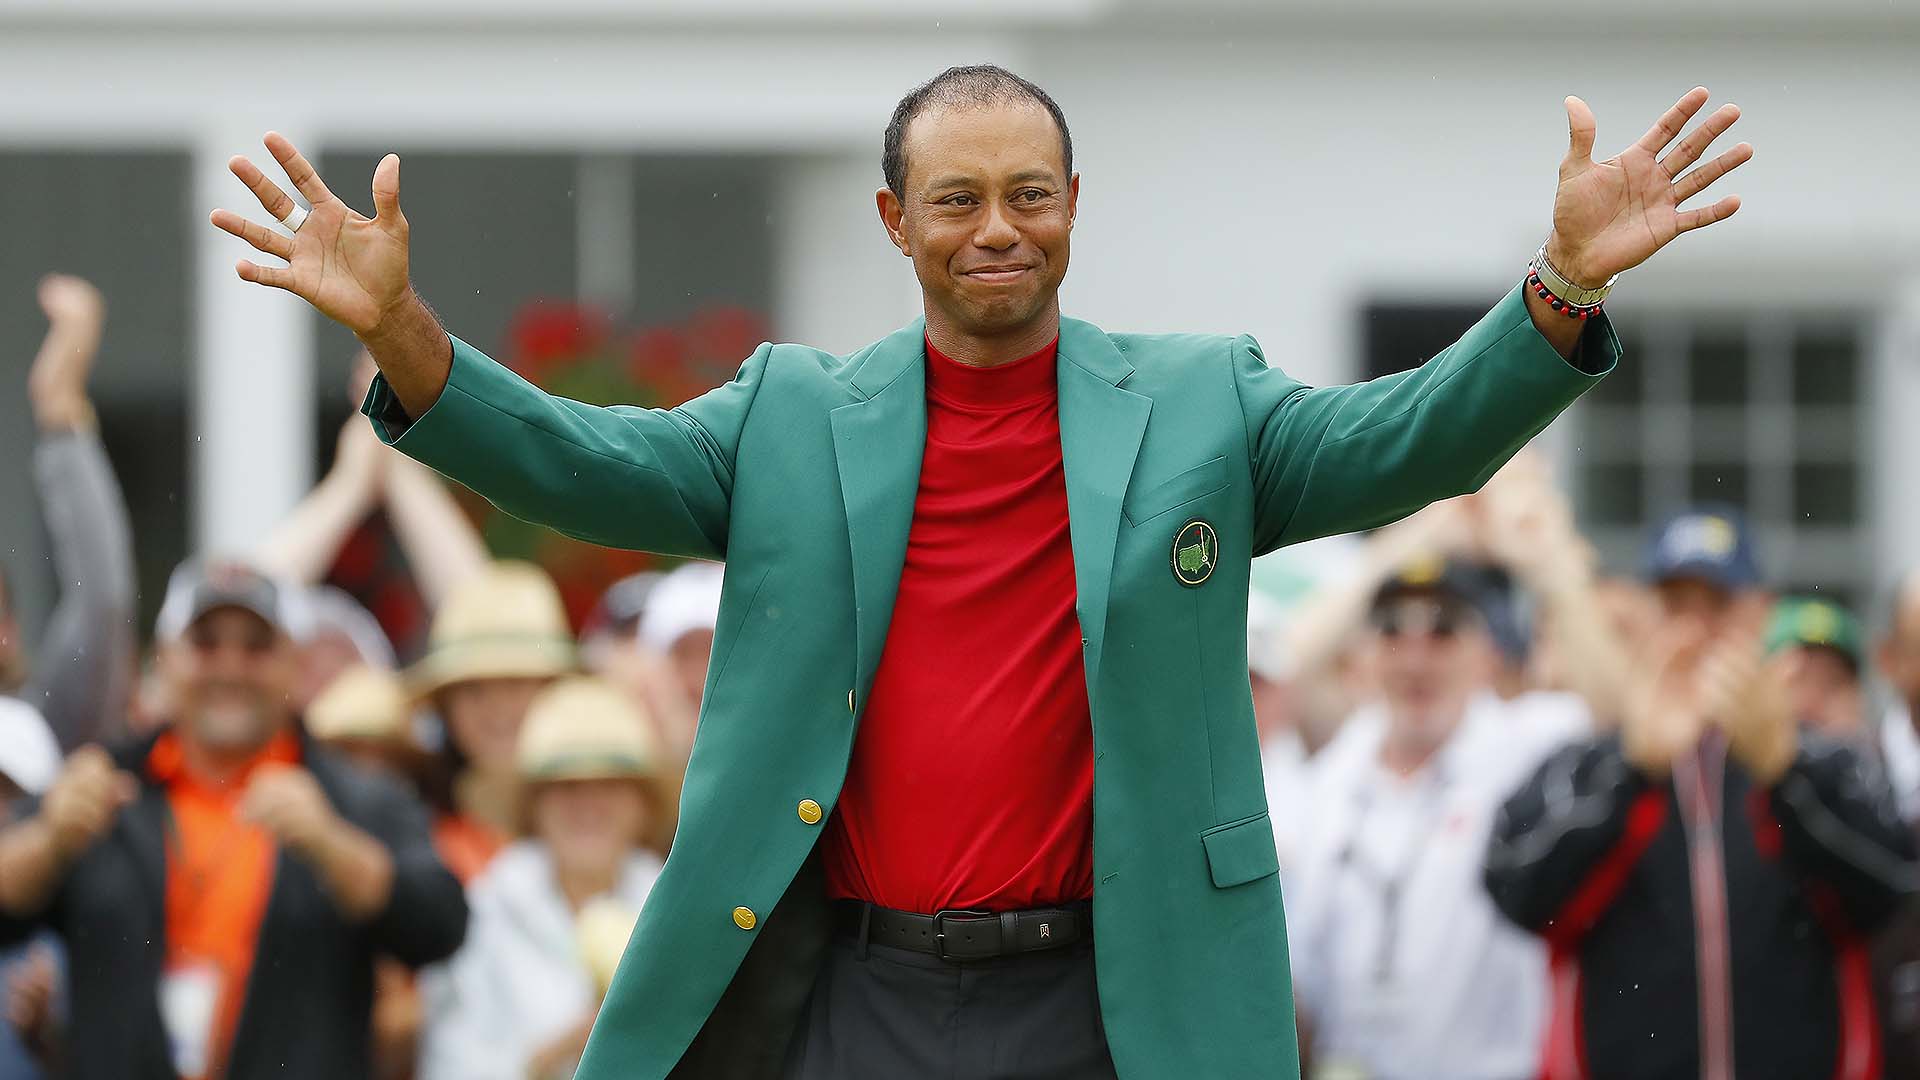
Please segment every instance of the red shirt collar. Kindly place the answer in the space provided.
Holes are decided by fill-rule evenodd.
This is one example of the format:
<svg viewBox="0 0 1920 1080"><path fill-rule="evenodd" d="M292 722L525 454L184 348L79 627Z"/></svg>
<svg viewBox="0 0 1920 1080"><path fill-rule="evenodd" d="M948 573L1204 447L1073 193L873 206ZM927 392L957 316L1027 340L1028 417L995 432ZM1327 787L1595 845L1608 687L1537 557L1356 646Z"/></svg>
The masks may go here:
<svg viewBox="0 0 1920 1080"><path fill-rule="evenodd" d="M1038 351L1008 363L991 367L979 367L963 364L942 354L929 340L926 344L927 362L926 384L927 393L949 403L982 408L1002 408L1051 397L1056 387L1056 359L1059 341L1057 336Z"/></svg>

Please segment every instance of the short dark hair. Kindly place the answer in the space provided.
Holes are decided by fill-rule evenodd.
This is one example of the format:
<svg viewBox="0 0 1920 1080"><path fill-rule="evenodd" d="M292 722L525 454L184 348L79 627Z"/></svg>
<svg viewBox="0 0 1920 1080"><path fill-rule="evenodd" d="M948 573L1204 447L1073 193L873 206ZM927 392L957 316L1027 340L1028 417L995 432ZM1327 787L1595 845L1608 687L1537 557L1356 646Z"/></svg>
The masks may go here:
<svg viewBox="0 0 1920 1080"><path fill-rule="evenodd" d="M908 92L897 105L885 130L882 165L887 186L904 201L906 166L903 148L904 135L911 122L930 106L987 106L1025 101L1041 106L1051 117L1060 135L1065 170L1070 177L1073 170L1072 142L1063 112L1053 98L1035 84L997 65L972 65L951 67Z"/></svg>

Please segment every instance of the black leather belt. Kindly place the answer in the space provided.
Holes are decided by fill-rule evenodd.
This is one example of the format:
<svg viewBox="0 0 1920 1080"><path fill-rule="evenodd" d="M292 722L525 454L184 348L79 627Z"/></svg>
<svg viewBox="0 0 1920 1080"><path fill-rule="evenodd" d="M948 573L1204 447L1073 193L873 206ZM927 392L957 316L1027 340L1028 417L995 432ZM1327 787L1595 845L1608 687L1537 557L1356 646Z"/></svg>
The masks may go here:
<svg viewBox="0 0 1920 1080"><path fill-rule="evenodd" d="M835 902L836 928L859 941L907 949L951 961L986 959L1055 949L1092 939L1091 902L1083 901L1057 907L993 913L968 910L947 910L928 915L883 908L863 901L844 899Z"/></svg>

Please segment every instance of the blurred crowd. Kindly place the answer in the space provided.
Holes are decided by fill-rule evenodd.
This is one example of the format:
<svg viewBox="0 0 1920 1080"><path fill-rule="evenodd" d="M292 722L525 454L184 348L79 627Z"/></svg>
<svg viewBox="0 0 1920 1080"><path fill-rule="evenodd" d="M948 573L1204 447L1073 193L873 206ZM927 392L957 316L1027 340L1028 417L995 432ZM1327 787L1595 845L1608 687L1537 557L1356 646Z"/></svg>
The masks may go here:
<svg viewBox="0 0 1920 1080"><path fill-rule="evenodd" d="M439 477L381 444L357 414L341 430L331 470L259 549L188 561L172 574L155 624L138 627L133 532L86 393L105 305L88 283L54 275L39 290L50 328L26 387L39 431L33 466L52 550L58 603L37 643L24 642L4 576L0 592L0 1079L282 1076L530 1080L571 1076L620 953L668 853L717 619L721 567L694 562L616 582L577 634L548 575L531 563L494 560ZM1778 590L1737 507L1684 507L1650 534L1641 566L1604 574L1547 462L1524 452L1484 488L1361 538L1335 537L1261 559L1249 603L1249 667L1286 901L1299 1030L1310 1074L1331 1080L1519 1080L1530 1077L1920 1077L1920 578L1908 578L1873 612ZM374 614L325 578L352 532L382 510L432 616L422 655L401 657Z"/></svg>

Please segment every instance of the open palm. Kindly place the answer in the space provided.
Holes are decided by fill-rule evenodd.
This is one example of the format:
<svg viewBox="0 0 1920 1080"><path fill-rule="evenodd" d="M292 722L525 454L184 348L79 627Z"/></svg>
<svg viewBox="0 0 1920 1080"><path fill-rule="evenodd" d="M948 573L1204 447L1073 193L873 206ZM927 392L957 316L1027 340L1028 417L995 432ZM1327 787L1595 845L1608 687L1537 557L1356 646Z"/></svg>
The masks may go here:
<svg viewBox="0 0 1920 1080"><path fill-rule="evenodd" d="M389 154L377 165L372 182L375 217L364 217L333 195L304 156L283 136L269 132L264 143L312 210L292 236L259 224L226 209L213 212L211 223L286 263L283 267L264 266L242 259L235 268L244 280L292 292L326 315L360 334L371 330L408 292L408 225L399 208L399 158ZM231 171L253 191L264 210L283 222L298 205L246 157L234 157L229 164Z"/></svg>
<svg viewBox="0 0 1920 1080"><path fill-rule="evenodd" d="M1705 87L1696 87L1676 102L1642 138L1616 156L1597 163L1591 159L1597 127L1592 111L1579 97L1566 98L1570 149L1560 168L1548 254L1553 266L1579 286L1597 287L1618 273L1638 265L1678 235L1727 218L1740 207L1739 196L1729 195L1705 207L1683 210L1680 205L1752 157L1752 147L1743 142L1703 165L1688 171L1717 137L1738 120L1741 111L1733 104L1722 105L1664 156L1660 156L1709 98Z"/></svg>

